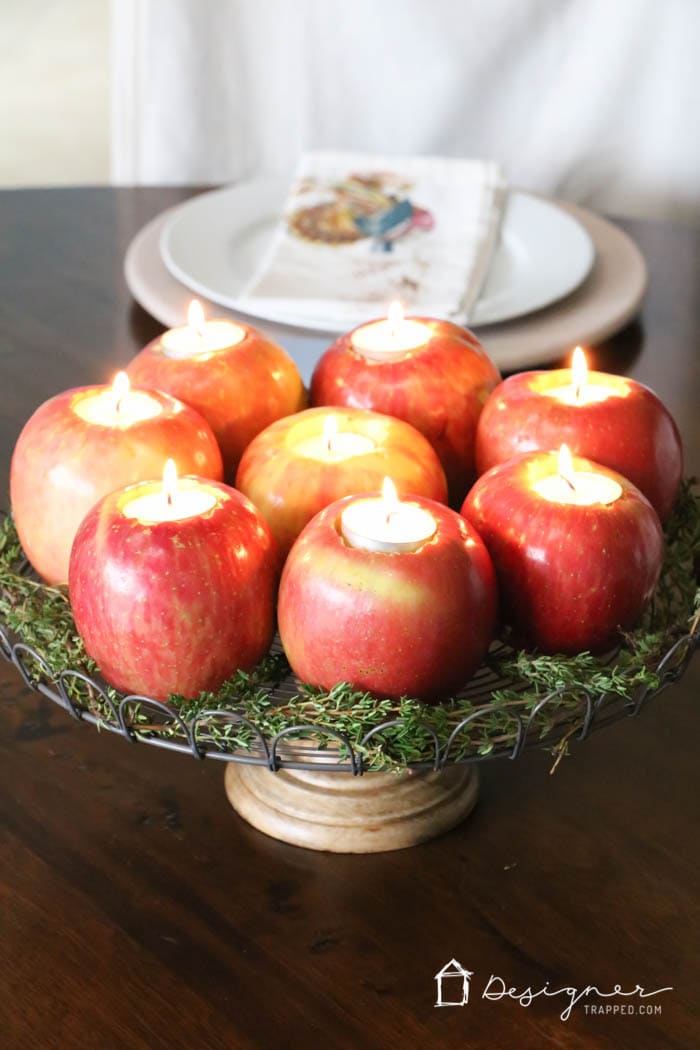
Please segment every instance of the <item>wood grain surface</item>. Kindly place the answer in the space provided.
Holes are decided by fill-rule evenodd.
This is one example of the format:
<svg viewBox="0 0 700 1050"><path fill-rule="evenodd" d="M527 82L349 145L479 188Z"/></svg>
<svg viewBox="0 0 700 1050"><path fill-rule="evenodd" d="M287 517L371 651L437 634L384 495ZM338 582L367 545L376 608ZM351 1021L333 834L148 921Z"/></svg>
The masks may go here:
<svg viewBox="0 0 700 1050"><path fill-rule="evenodd" d="M699 659L681 685L669 690L640 716L591 737L550 777L550 756L535 752L517 760L483 764L481 799L466 824L440 839L403 852L349 857L311 853L267 838L240 821L226 801L221 766L129 744L79 724L23 687L14 669L0 663L0 1046L5 1050L80 1050L330 1048L595 1048L599 1050L689 1050L700 1045L700 762ZM6 494L11 448L24 420L41 401L66 387L106 379L159 329L131 300L121 274L129 238L154 214L188 195L186 190L72 189L0 193L0 484ZM651 286L640 320L591 356L596 365L635 376L655 388L675 415L685 439L688 471L700 472L700 232L667 224L625 223L649 259ZM527 987L674 988L642 1002L661 1013L593 1014L581 1004L562 1022L566 998L537 999L530 1007L480 997L492 973L522 993ZM473 973L469 1005L435 1010L435 973L454 956ZM639 1006L640 1000L617 998L590 1002Z"/></svg>

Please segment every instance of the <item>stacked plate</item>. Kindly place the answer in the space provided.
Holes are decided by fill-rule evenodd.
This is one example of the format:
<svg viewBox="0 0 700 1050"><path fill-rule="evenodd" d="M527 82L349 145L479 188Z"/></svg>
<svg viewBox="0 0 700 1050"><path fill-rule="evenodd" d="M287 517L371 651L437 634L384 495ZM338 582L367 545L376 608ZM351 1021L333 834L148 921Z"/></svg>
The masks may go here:
<svg viewBox="0 0 700 1050"><path fill-rule="evenodd" d="M487 278L469 323L501 370L512 370L557 359L577 343L594 344L626 324L637 312L646 287L646 265L637 247L622 230L585 209L512 190L507 198L499 242ZM146 310L169 328L184 323L187 304L194 294L203 300L208 316L232 316L263 328L292 354L307 381L317 358L340 331L332 316L310 322L302 317L271 312L245 315L238 298L266 252L282 212L288 186L287 180L256 180L197 196L157 217L136 236L127 253L124 269L131 292ZM358 316L357 325L369 319Z"/></svg>

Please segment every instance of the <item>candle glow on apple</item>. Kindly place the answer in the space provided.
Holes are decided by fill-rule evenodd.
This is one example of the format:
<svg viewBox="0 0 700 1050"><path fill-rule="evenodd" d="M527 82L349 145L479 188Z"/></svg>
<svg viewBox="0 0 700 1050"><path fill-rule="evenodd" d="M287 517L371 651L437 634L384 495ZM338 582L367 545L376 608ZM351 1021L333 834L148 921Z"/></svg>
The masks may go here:
<svg viewBox="0 0 700 1050"><path fill-rule="evenodd" d="M565 386L552 387L543 391L547 396L557 399L565 404L574 406L585 405L604 401L611 397L620 397L625 395L625 388L615 376L615 381L607 384L588 382L588 368L586 358L582 348L578 346L573 350L571 370L571 383Z"/></svg>
<svg viewBox="0 0 700 1050"><path fill-rule="evenodd" d="M177 359L197 357L218 352L233 347L242 342L246 335L246 330L232 321L224 320L206 321L201 303L196 299L191 301L188 311L188 321L187 325L166 331L160 340L163 353L168 357Z"/></svg>
<svg viewBox="0 0 700 1050"><path fill-rule="evenodd" d="M591 459L575 456L572 462L565 445L560 451L538 450L517 455L490 468L471 488L461 513L479 533L491 555L500 584L501 622L513 628L516 643L534 647L545 653L605 652L618 641L621 633L635 626L651 599L657 583L663 555L663 534L657 513L629 478Z"/></svg>
<svg viewBox="0 0 700 1050"><path fill-rule="evenodd" d="M152 483L146 482L137 486L134 496L121 506L121 512L125 517L136 519L143 523L152 523L181 521L204 514L214 508L218 502L217 495L195 478L178 479L175 461L169 458L164 467L162 485L156 489Z"/></svg>
<svg viewBox="0 0 700 1050"><path fill-rule="evenodd" d="M415 551L434 536L437 528L436 521L428 511L414 504L400 501L394 483L387 476L383 484L381 497L362 499L350 504L341 514L341 534L347 545L357 549L387 553L405 553Z"/></svg>
<svg viewBox="0 0 700 1050"><path fill-rule="evenodd" d="M392 302L389 308L387 319L365 325L355 330L352 335L352 348L364 358L373 361L387 361L402 357L408 353L426 345L431 338L431 330L422 322L405 318L400 302Z"/></svg>
<svg viewBox="0 0 700 1050"><path fill-rule="evenodd" d="M110 388L96 389L77 399L72 407L73 412L86 422L99 426L124 428L161 415L163 410L161 404L147 392L138 390L131 390L129 378L125 371L119 371Z"/></svg>
<svg viewBox="0 0 700 1050"><path fill-rule="evenodd" d="M562 444L559 451L557 473L545 477L533 483L534 490L548 502L586 507L596 504L610 505L622 496L622 489L619 483L606 475L585 471L575 471L570 452L566 444Z"/></svg>
<svg viewBox="0 0 700 1050"><path fill-rule="evenodd" d="M339 432L337 418L333 414L324 419L322 434L311 436L302 439L294 445L294 451L299 455L306 458L328 462L337 462L354 456L367 454L373 452L376 448L375 442L368 436L357 433Z"/></svg>
<svg viewBox="0 0 700 1050"><path fill-rule="evenodd" d="M415 495L443 503L446 498L445 476L436 454L426 439L416 430L400 420L359 408L332 408L318 407L278 420L259 434L245 449L236 477L236 487L254 503L268 522L281 552L286 555L304 527L325 507L341 498L378 492L387 473L391 476L402 496Z"/></svg>
<svg viewBox="0 0 700 1050"><path fill-rule="evenodd" d="M213 691L238 670L251 670L268 650L273 635L278 559L272 536L258 512L240 493L216 481L193 474L178 478L173 460L168 460L162 481L150 479L110 491L90 509L81 522L72 546L68 579L70 601L77 629L91 658L95 660L106 680L120 691L166 701L172 693L194 698L204 691Z"/></svg>

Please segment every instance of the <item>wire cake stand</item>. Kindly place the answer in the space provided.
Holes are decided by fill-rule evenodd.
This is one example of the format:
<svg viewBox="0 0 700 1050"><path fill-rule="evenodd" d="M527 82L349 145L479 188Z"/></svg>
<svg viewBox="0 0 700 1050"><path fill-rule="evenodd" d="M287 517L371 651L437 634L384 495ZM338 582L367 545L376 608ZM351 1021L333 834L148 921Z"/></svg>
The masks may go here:
<svg viewBox="0 0 700 1050"><path fill-rule="evenodd" d="M654 685L642 684L626 695L564 685L509 713L513 729L501 743L487 748L479 746L477 728L504 711L493 695L502 688L525 696L529 683L499 676L491 660L484 664L458 698L469 712L439 735L433 726L423 725L425 756L388 773L380 761L383 743L407 729L409 718L393 717L377 723L356 740L334 726L302 719L272 733L254 722L242 709L205 709L188 719L171 705L146 696L117 694L102 680L78 668L54 673L43 654L25 643L0 622L0 652L17 670L27 686L63 708L71 717L127 740L189 755L198 760L216 759L226 763L226 790L232 806L255 827L288 843L338 852L373 852L410 846L448 830L466 817L478 797L478 763L504 757L513 760L532 747L553 749L560 759L569 744L626 717L637 717L649 702L682 677L700 641L700 615L664 654L655 668ZM289 671L279 679L262 685L273 708L284 705L299 694L300 684ZM502 643L496 643L491 657L507 651ZM614 667L618 652L609 653L605 663ZM26 562L17 568L24 575L32 574ZM282 654L278 638L270 652Z"/></svg>
<svg viewBox="0 0 700 1050"><path fill-rule="evenodd" d="M374 852L407 847L441 834L462 821L474 806L478 792L477 763L498 758L516 759L526 748L558 746L571 740L581 741L592 733L625 717L636 717L651 700L681 678L700 642L698 623L692 631L678 639L657 665L657 688L642 687L628 697L612 694L598 696L576 689L577 705L561 718L554 718L547 733L537 727L545 708L558 705L567 688L548 693L524 716L515 712L515 740L507 746L495 747L487 754L457 748L457 741L476 721L488 719L499 707L489 702L496 688L526 688L525 683L505 682L485 665L461 695L476 708L457 723L442 746L434 729L425 727L434 745L432 761L410 762L403 773L369 771L365 756L371 745L389 731L400 731L403 719L395 718L377 724L355 745L346 734L330 726L300 722L269 736L242 714L231 710L204 710L188 721L167 704L144 696L127 695L114 702L102 681L76 669L54 675L42 655L14 637L0 624L0 653L17 668L26 686L61 706L75 719L135 742L190 755L197 759L212 758L226 762L226 789L231 804L249 823L268 834L292 844L337 852ZM271 701L283 703L298 692L298 682L290 675L270 687ZM225 744L227 727L248 729L246 746Z"/></svg>

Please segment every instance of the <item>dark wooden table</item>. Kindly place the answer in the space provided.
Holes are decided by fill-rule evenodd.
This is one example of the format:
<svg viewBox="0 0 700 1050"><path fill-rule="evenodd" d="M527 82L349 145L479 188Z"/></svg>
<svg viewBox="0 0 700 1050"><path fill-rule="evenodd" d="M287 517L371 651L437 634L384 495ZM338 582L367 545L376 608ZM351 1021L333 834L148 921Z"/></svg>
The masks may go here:
<svg viewBox="0 0 700 1050"><path fill-rule="evenodd" d="M326 856L279 844L242 824L225 801L221 766L131 745L78 724L24 688L9 665L0 664L0 1046L5 1050L125 1050L129 1048L417 1047L689 1049L700 1045L700 829L698 819L700 792L700 659L682 682L640 716L594 736L549 777L550 756L540 753L484 766L481 802L468 823L440 840L404 852L364 857ZM108 379L159 327L132 303L122 277L122 259L130 238L149 217L187 195L185 191L81 189L7 192L0 196L0 480L6 492L11 447L25 418L45 398L72 385ZM594 354L596 363L653 385L673 412L685 437L688 470L700 471L700 232L662 223L626 223L650 261L651 287L640 321ZM563 1022L564 998L540 999L529 1006L480 998L491 973L520 990L595 985L602 990L674 987L644 1004L662 1013L593 1015L581 1005ZM454 956L473 973L469 1005L435 1010L435 973ZM591 1001L639 1006L639 998Z"/></svg>

